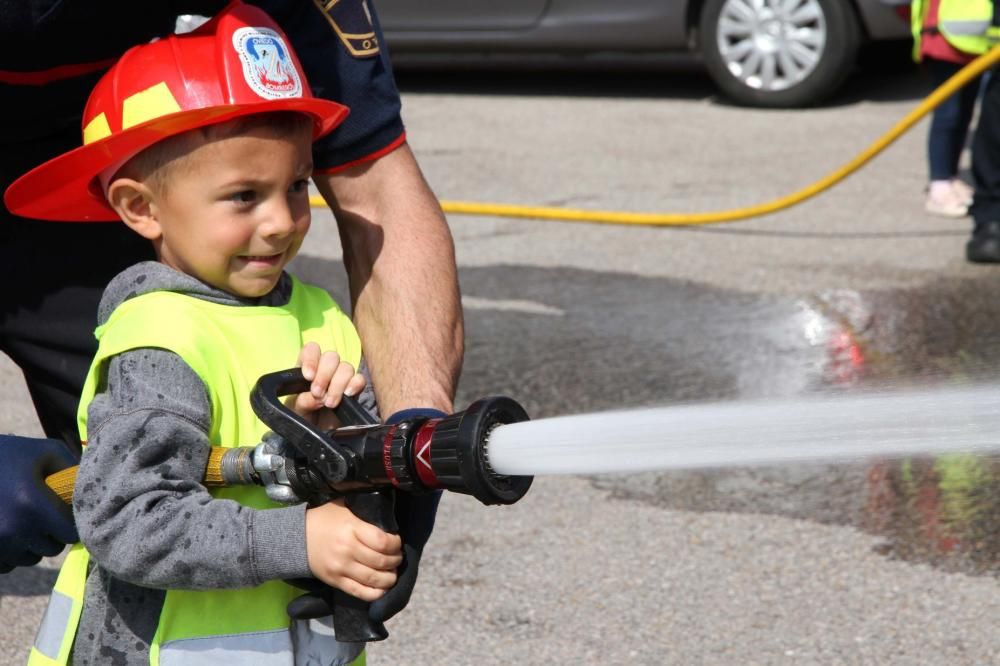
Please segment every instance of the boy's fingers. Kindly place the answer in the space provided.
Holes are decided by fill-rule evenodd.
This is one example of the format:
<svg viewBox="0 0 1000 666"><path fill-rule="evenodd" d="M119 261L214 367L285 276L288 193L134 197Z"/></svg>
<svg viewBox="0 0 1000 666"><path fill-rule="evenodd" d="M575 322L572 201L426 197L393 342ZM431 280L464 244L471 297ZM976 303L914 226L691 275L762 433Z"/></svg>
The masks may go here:
<svg viewBox="0 0 1000 666"><path fill-rule="evenodd" d="M301 367L303 376L306 380L312 381L314 379L321 355L319 344L312 342L305 345L301 351L299 357L299 366Z"/></svg>
<svg viewBox="0 0 1000 666"><path fill-rule="evenodd" d="M306 413L315 411L323 405L315 397L308 393L301 393L296 396L292 409L298 413Z"/></svg>
<svg viewBox="0 0 1000 666"><path fill-rule="evenodd" d="M340 356L334 352L325 352L319 359L318 365L315 377L312 382L311 391L316 398L321 401L325 395L329 392L331 383L340 364Z"/></svg>
<svg viewBox="0 0 1000 666"><path fill-rule="evenodd" d="M379 598L389 589L395 585L398 578L394 570L386 571L373 569L353 560L352 562L347 563L334 574L323 575L321 571L317 574L321 580L358 598L368 601L373 601Z"/></svg>
<svg viewBox="0 0 1000 666"><path fill-rule="evenodd" d="M344 578L352 581L362 587L379 591L383 591L392 587L396 582L397 576L394 570L386 571L373 569L356 562L347 566L343 573Z"/></svg>
<svg viewBox="0 0 1000 666"><path fill-rule="evenodd" d="M353 396L358 395L365 388L366 380L363 374L355 373L348 383L348 385L344 392L346 395Z"/></svg>
<svg viewBox="0 0 1000 666"><path fill-rule="evenodd" d="M329 409L319 409L316 413L316 427L322 431L326 432L338 428L342 425L334 412ZM319 404L317 400L317 405Z"/></svg>
<svg viewBox="0 0 1000 666"><path fill-rule="evenodd" d="M402 564L403 557L402 552L389 554L381 552L362 546L355 554L355 558L358 563L372 570L387 572L395 572L398 567Z"/></svg>
<svg viewBox="0 0 1000 666"><path fill-rule="evenodd" d="M351 578L345 578L332 584L348 594L364 601L373 602L384 596L389 588L375 588L364 585Z"/></svg>
<svg viewBox="0 0 1000 666"><path fill-rule="evenodd" d="M355 535L359 541L373 551L386 555L396 555L401 554L402 542L399 535L388 533L372 524L361 521L355 529Z"/></svg>
<svg viewBox="0 0 1000 666"><path fill-rule="evenodd" d="M324 402L326 406L332 408L337 406L340 402L342 395L348 390L351 381L356 374L353 366L347 363L340 363L335 372L331 380Z"/></svg>

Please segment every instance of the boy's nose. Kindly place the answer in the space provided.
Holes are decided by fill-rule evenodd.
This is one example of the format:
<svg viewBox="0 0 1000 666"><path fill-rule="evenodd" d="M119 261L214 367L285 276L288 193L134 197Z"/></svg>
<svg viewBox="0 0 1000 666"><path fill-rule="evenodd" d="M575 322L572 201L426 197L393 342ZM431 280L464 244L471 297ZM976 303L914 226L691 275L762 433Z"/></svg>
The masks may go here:
<svg viewBox="0 0 1000 666"><path fill-rule="evenodd" d="M296 220L292 210L286 205L280 204L276 204L265 221L260 226L259 230L262 236L284 236L293 233L296 227Z"/></svg>

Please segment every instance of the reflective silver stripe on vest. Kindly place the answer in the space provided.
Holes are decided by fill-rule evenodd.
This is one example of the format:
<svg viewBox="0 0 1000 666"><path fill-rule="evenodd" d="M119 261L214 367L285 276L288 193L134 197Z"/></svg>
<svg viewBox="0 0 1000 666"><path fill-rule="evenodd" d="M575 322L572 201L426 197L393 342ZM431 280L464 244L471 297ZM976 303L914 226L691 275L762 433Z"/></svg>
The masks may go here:
<svg viewBox="0 0 1000 666"><path fill-rule="evenodd" d="M320 620L295 621L293 631L283 630L223 636L216 636L168 641L159 648L159 666L215 666L222 664L237 666L298 666L317 663L317 656L322 656L322 663L332 666L349 666L364 650L364 643L345 643L335 640L331 625Z"/></svg>
<svg viewBox="0 0 1000 666"><path fill-rule="evenodd" d="M990 25L990 20L949 20L940 22L940 28L947 34L958 36L984 36Z"/></svg>
<svg viewBox="0 0 1000 666"><path fill-rule="evenodd" d="M364 649L365 643L350 643L337 641L332 627L332 617L328 616L320 619L302 620L295 620L293 628L293 641L296 660L294 666L309 666L318 663L315 656L322 655L321 663L333 666L348 666L354 662Z"/></svg>
<svg viewBox="0 0 1000 666"><path fill-rule="evenodd" d="M53 590L36 637L34 646L40 653L53 660L57 660L63 640L66 636L73 605L73 599L57 590Z"/></svg>
<svg viewBox="0 0 1000 666"><path fill-rule="evenodd" d="M161 666L217 666L222 663L231 666L291 666L293 662L292 647L288 629L232 635L172 640L161 645L159 653L159 662Z"/></svg>

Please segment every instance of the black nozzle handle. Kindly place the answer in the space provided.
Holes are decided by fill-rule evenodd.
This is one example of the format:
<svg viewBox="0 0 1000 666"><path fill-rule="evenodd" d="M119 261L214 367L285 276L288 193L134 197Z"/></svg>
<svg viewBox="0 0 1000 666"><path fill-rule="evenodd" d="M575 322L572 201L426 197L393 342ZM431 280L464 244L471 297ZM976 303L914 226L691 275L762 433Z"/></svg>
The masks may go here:
<svg viewBox="0 0 1000 666"><path fill-rule="evenodd" d="M339 403L333 410L342 426L373 425L378 425L379 421L370 413L353 397L345 394L341 398Z"/></svg>
<svg viewBox="0 0 1000 666"><path fill-rule="evenodd" d="M333 597L334 603L333 621L335 634L338 640L352 642L367 642L383 640L389 636L383 623L372 619L369 614L370 603L352 596L338 589L334 589ZM395 517L395 494L393 489L380 489L349 494L345 497L347 506L358 517L390 533L399 533Z"/></svg>
<svg viewBox="0 0 1000 666"><path fill-rule="evenodd" d="M288 581L311 591L289 602L288 613L291 618L302 620L329 616L332 612L334 631L337 640L347 642L372 642L387 639L388 633L383 622L374 620L370 616L370 603L349 594L339 589L330 587L314 579L304 581ZM388 532L397 533L398 529L395 517L395 493L391 488L353 493L345 496L346 505L358 517Z"/></svg>
<svg viewBox="0 0 1000 666"><path fill-rule="evenodd" d="M285 405L279 397L310 391L311 382L304 378L300 367L266 374L260 377L251 393L250 401L255 414L272 430L308 459L309 463L330 484L344 480L348 475L348 462L343 453L325 434ZM343 426L375 425L379 422L351 396L344 395L334 411Z"/></svg>
<svg viewBox="0 0 1000 666"><path fill-rule="evenodd" d="M305 379L299 367L286 370L265 374L259 378L251 395L252 404L259 404L261 412L255 405L254 410L262 421L271 426L272 422L281 423L282 419L290 418L298 423L298 427L310 430L312 434L320 434L313 426L285 406L278 398L295 393L309 392L312 383ZM379 423L372 414L362 407L356 398L345 394L334 411L343 426L361 425L375 425ZM263 418L265 413L271 420Z"/></svg>
<svg viewBox="0 0 1000 666"><path fill-rule="evenodd" d="M331 443L325 435L302 417L289 408L280 400L281 396L309 391L310 383L302 375L300 367L261 375L251 392L250 401L254 413L271 429L308 460L310 466L329 484L340 482L348 476L348 462L342 451Z"/></svg>
<svg viewBox="0 0 1000 666"><path fill-rule="evenodd" d="M281 436L305 457L309 466L317 468L328 482L341 481L349 475L348 458L329 437L286 406L278 397L309 391L311 383L304 378L299 367L267 374L260 377L251 394L251 404L256 415L277 434ZM370 603L352 596L338 589L319 588L289 603L289 615L297 620L328 615L332 607L335 635L340 642L367 642L383 640L389 635L383 624L368 617ZM349 493L345 497L345 505L359 518L391 533L399 533L395 518L395 496L392 488ZM334 411L343 426L378 425L376 421L353 397L344 395Z"/></svg>

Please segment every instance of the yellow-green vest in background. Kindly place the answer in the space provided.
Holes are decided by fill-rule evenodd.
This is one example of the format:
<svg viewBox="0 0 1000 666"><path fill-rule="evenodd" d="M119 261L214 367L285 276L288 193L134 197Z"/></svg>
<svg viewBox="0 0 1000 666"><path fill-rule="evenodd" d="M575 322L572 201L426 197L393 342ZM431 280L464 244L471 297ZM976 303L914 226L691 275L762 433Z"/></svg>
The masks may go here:
<svg viewBox="0 0 1000 666"><path fill-rule="evenodd" d="M984 53L997 43L1000 36L992 25L994 7L992 0L940 0L937 29L953 47L963 52L975 55ZM929 7L929 0L914 0L911 4L911 27L914 38L914 59L920 62L920 42L924 25L924 18Z"/></svg>
<svg viewBox="0 0 1000 666"><path fill-rule="evenodd" d="M96 330L100 348L88 374L78 414L81 440L87 441L86 413L109 358L135 348L162 348L178 354L203 380L212 404L210 442L214 446L255 445L268 430L250 409L249 394L261 374L294 367L303 344L314 341L324 350L334 350L357 368L362 356L359 338L350 320L324 290L294 281L290 303L281 307L246 307L222 305L166 291L148 293L123 302L112 314L107 323ZM152 666L191 666L203 664L293 665L292 624L284 609L289 601L303 592L281 581L270 581L253 588L234 590L168 590L149 656ZM89 557L80 543L73 546L61 570L29 660L29 666L67 664L81 614ZM261 510L276 507L257 486L211 489L213 497L233 500ZM339 644L340 655L323 655L337 663L364 664L364 654L358 644Z"/></svg>

